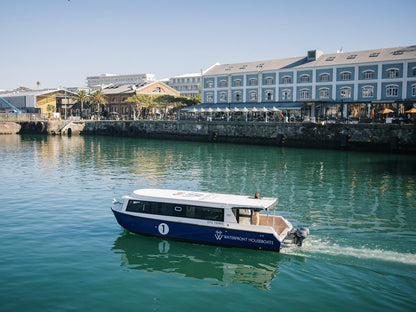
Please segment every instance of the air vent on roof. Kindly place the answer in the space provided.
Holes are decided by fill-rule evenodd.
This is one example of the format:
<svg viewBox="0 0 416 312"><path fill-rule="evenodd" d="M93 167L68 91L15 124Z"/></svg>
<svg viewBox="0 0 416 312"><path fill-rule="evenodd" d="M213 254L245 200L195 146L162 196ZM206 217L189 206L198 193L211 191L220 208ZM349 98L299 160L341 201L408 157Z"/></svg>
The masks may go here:
<svg viewBox="0 0 416 312"><path fill-rule="evenodd" d="M405 52L402 50L396 50L398 51L394 51L393 54L394 55L401 55Z"/></svg>
<svg viewBox="0 0 416 312"><path fill-rule="evenodd" d="M226 67L225 70L228 71L232 69L233 67L230 65Z"/></svg>
<svg viewBox="0 0 416 312"><path fill-rule="evenodd" d="M331 57L329 57L325 60L328 61L332 61L336 58L333 56Z"/></svg>
<svg viewBox="0 0 416 312"><path fill-rule="evenodd" d="M350 55L346 58L349 59L355 59L357 55L355 54L351 55Z"/></svg>
<svg viewBox="0 0 416 312"><path fill-rule="evenodd" d="M243 65L239 68L242 69L246 69L247 67L247 65Z"/></svg>
<svg viewBox="0 0 416 312"><path fill-rule="evenodd" d="M376 53L372 53L368 56L371 57L378 57L380 53L378 52L374 52Z"/></svg>
<svg viewBox="0 0 416 312"><path fill-rule="evenodd" d="M261 63L256 66L258 68L263 68L264 64L265 63Z"/></svg>

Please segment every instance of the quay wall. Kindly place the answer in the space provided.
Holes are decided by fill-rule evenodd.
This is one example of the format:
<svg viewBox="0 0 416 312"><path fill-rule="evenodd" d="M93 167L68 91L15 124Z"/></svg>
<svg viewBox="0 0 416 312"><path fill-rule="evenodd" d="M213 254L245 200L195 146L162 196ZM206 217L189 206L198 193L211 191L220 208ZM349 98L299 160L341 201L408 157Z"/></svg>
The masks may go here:
<svg viewBox="0 0 416 312"><path fill-rule="evenodd" d="M141 121L42 121L19 122L20 129L17 133L36 133L70 135L100 135L123 136L138 138L150 138L208 142L251 144L296 147L368 151L387 152L399 152L416 154L416 124L336 124L261 122L235 122L217 121L213 122L184 120L178 121L157 121L143 120Z"/></svg>

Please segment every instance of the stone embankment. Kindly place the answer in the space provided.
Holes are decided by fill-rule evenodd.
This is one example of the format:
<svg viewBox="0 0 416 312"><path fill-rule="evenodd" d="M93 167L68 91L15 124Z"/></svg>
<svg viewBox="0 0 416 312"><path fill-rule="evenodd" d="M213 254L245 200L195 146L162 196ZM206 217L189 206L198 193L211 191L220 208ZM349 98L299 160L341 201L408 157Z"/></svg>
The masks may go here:
<svg viewBox="0 0 416 312"><path fill-rule="evenodd" d="M399 152L416 154L416 124L330 124L300 123L232 122L223 122L171 121L142 121L48 121L22 122L18 124L6 123L0 123L0 133L33 133L71 135L100 135L123 136L138 138L150 138L227 143L234 143L314 148L354 150L362 151Z"/></svg>

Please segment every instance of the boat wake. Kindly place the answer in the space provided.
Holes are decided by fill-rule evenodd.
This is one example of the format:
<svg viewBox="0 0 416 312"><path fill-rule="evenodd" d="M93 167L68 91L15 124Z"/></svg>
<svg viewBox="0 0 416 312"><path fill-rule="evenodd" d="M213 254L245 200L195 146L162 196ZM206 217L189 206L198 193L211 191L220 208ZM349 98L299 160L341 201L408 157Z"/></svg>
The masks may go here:
<svg viewBox="0 0 416 312"><path fill-rule="evenodd" d="M314 239L313 237L309 237L305 242L301 248L294 245L285 246L281 251L281 253L293 256L300 256L308 258L318 258L328 256L332 257L335 256L341 256L354 258L364 260L370 260L390 262L412 265L416 265L416 254L408 253L403 253L379 249L370 249L367 247L357 248L346 246L341 246L337 244L325 242L320 239Z"/></svg>

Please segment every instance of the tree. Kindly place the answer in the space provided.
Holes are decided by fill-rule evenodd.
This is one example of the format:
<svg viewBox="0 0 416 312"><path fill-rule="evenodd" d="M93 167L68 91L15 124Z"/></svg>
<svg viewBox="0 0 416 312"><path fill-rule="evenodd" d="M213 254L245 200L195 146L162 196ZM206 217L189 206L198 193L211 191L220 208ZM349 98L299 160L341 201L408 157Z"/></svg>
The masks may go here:
<svg viewBox="0 0 416 312"><path fill-rule="evenodd" d="M100 105L101 105L105 106L108 102L106 96L103 94L101 89L99 89L89 96L89 100L92 104L97 106L98 116L100 116Z"/></svg>
<svg viewBox="0 0 416 312"><path fill-rule="evenodd" d="M88 97L89 98L86 90L77 90L79 91L75 94L74 99L76 102L80 102L81 106L81 119L83 115L83 110L84 102L88 101Z"/></svg>
<svg viewBox="0 0 416 312"><path fill-rule="evenodd" d="M155 101L158 105L156 106L162 108L163 106L165 115L167 115L169 106L176 106L175 97L171 95L161 95L154 98L154 103Z"/></svg>
<svg viewBox="0 0 416 312"><path fill-rule="evenodd" d="M55 105L49 104L48 104L46 108L46 111L49 113L53 113L57 110L56 109Z"/></svg>
<svg viewBox="0 0 416 312"><path fill-rule="evenodd" d="M151 96L142 94L136 94L126 99L126 102L131 103L131 108L133 111L133 116L134 120L135 120L140 117L142 109L145 108L151 107L153 104L153 99Z"/></svg>

